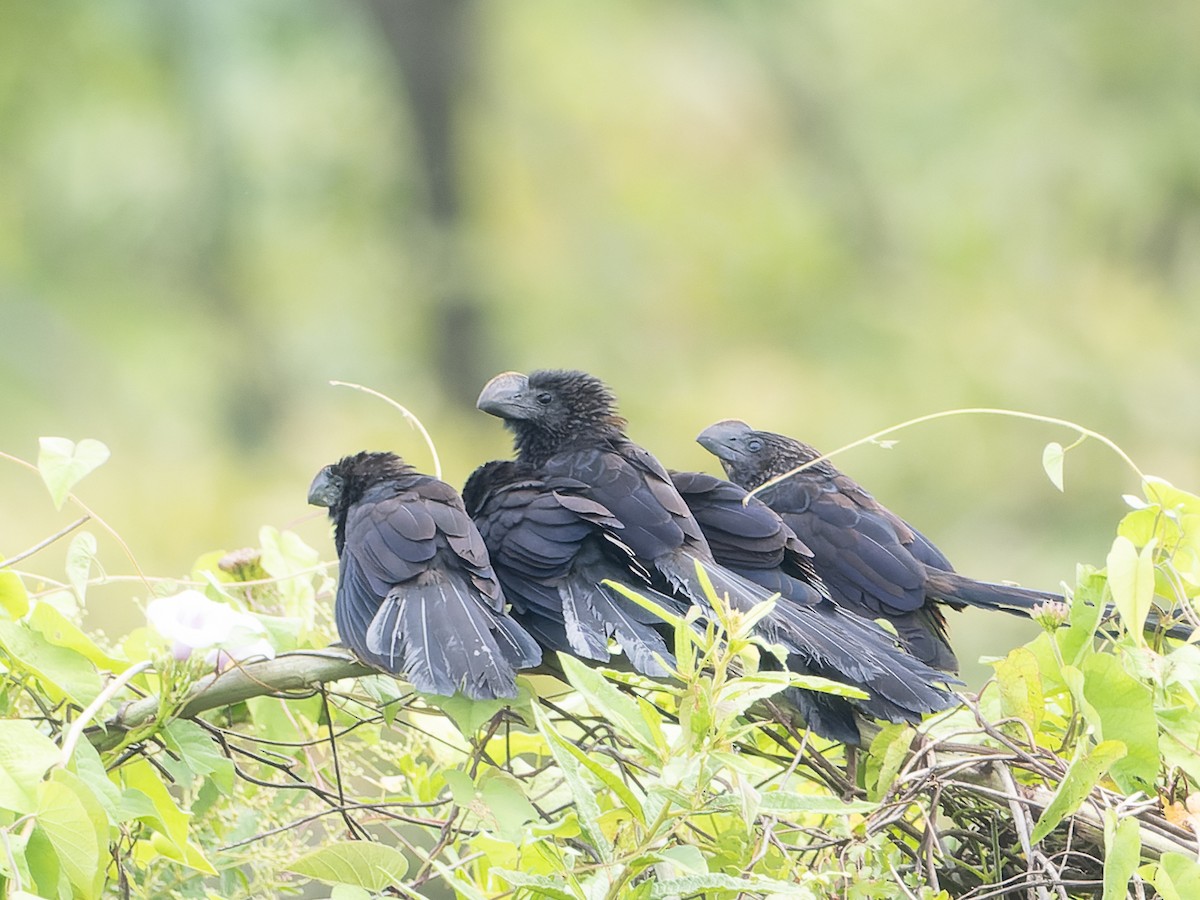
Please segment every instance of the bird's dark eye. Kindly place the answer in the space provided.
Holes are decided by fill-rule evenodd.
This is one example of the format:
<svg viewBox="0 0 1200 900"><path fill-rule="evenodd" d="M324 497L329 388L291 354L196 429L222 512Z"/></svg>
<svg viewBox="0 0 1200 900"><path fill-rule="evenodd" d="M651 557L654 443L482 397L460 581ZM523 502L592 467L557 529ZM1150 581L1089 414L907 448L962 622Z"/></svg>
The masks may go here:
<svg viewBox="0 0 1200 900"><path fill-rule="evenodd" d="M547 391L539 392L536 397L537 402L542 405L549 405L553 399L553 395Z"/></svg>
<svg viewBox="0 0 1200 900"><path fill-rule="evenodd" d="M761 439L755 438L750 438L746 443L747 449L752 452L758 452L762 449L763 443Z"/></svg>

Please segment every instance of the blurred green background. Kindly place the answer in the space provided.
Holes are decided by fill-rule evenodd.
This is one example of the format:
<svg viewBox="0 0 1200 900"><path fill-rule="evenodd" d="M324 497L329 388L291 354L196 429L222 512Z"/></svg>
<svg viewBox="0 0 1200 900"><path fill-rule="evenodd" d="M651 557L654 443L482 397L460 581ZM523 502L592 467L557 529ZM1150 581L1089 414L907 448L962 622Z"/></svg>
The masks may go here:
<svg viewBox="0 0 1200 900"><path fill-rule="evenodd" d="M1000 406L1073 419L1111 436L1145 469L1187 488L1200 482L1200 303L1200 5L1189 3L780 2L775 4L407 0L319 3L308 0L62 0L3 5L0 24L0 449L33 460L38 434L101 438L114 456L79 492L128 542L148 573L182 575L201 551L254 544L259 525L293 526L330 557L328 527L304 505L306 485L319 466L357 448L395 448L426 469L430 460L418 435L380 400L326 384L332 378L368 383L408 406L434 434L451 483L510 448L499 424L472 409L476 391L494 371L550 366L585 367L614 385L634 436L675 468L716 468L692 438L709 422L734 415L830 449L909 417L956 406ZM965 573L1047 587L1073 579L1076 561L1102 562L1134 477L1095 442L1068 455L1065 495L1052 488L1039 465L1042 445L1072 433L1013 420L957 418L905 431L895 449L855 449L838 463L935 540ZM54 512L34 475L0 464L0 551L22 550L78 515ZM962 659L1003 651L1029 631L1003 617L953 617ZM133 625L138 588L122 583L89 594L89 624L119 631ZM114 543L101 535L101 558L111 575L130 571ZM27 565L52 573L55 548Z"/></svg>

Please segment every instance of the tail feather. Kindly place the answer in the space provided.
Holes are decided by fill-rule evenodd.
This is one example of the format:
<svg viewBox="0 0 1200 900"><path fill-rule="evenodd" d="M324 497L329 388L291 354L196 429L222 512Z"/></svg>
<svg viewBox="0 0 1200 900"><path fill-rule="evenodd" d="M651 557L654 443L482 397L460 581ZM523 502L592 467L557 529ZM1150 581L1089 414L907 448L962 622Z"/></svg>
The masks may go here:
<svg viewBox="0 0 1200 900"><path fill-rule="evenodd" d="M1062 595L1025 588L977 581L953 572L927 568L929 593L952 603L956 602L985 609L999 610L1028 617L1037 605L1048 602L1065 602ZM1187 641L1196 629L1185 621L1164 626L1162 617L1153 609L1147 617L1144 628L1148 632L1161 632L1165 637ZM1110 604L1105 611L1105 618L1111 617L1116 610Z"/></svg>
<svg viewBox="0 0 1200 900"><path fill-rule="evenodd" d="M577 641L583 649L591 650L597 643L604 652L603 659L608 660L607 639L610 635L616 638L626 656L637 671L651 677L666 677L674 660L662 636L651 626L638 621L632 612L641 608L599 583L570 581L559 588L568 637L575 649ZM642 591L654 595L650 598L671 608L676 605L671 599L652 591Z"/></svg>
<svg viewBox="0 0 1200 900"><path fill-rule="evenodd" d="M1063 597L1058 594L1014 586L978 581L954 572L926 567L928 593L952 604L958 603L986 609L999 610L1027 616L1035 606L1048 602L1063 602Z"/></svg>
<svg viewBox="0 0 1200 900"><path fill-rule="evenodd" d="M806 671L866 690L869 698L852 702L870 716L891 721L911 721L925 714L954 706L959 701L945 685L951 680L897 648L891 635L874 624L825 602L809 605L782 600L759 625L766 639L784 645L789 654L788 668L794 671ZM728 596L732 606L743 611L773 596L763 588L717 565L705 561L704 568L718 594ZM693 557L684 554L659 561L659 567L668 580L697 604L707 605Z"/></svg>
<svg viewBox="0 0 1200 900"><path fill-rule="evenodd" d="M465 583L452 579L417 587L394 590L385 598L366 635L367 649L384 661L388 669L406 678L419 691L448 697L460 691L472 699L491 699L515 697L515 668L535 665L540 659L540 648L520 626L490 609L478 599Z"/></svg>

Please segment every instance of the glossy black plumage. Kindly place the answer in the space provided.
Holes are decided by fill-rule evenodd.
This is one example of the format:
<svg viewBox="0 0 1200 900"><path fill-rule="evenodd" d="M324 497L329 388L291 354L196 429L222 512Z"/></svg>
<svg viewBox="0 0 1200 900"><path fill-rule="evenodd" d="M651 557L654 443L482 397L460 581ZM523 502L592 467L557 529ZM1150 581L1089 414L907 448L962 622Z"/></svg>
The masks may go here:
<svg viewBox="0 0 1200 900"><path fill-rule="evenodd" d="M602 505L585 497L585 485L568 478L544 480L527 466L513 461L490 461L472 473L463 490L464 500L484 539L515 618L547 649L571 653L582 658L606 664L611 663L610 640L615 638L633 669L653 677L666 676L673 659L663 635L669 633L663 621L603 583L607 580L623 583L677 614L683 612L676 601L653 590L648 575L621 539L622 524Z"/></svg>
<svg viewBox="0 0 1200 900"><path fill-rule="evenodd" d="M620 537L662 592L673 592L704 608L708 604L695 564L701 563L719 594L728 596L735 607L745 610L771 597L770 592L716 563L701 528L658 459L626 437L610 390L596 378L578 371L541 370L529 376L508 372L493 379L482 391L478 408L503 419L514 434L518 460L544 479L567 478L583 485L582 495L604 507L622 526ZM864 688L871 696L859 706L871 715L895 721L908 720L955 703L952 694L936 684L943 679L898 650L887 633L820 600L810 605L782 602L758 627L767 640L783 644L800 669Z"/></svg>
<svg viewBox="0 0 1200 900"><path fill-rule="evenodd" d="M460 691L473 699L515 697L515 670L537 665L541 655L537 642L505 613L505 601L482 539L454 489L438 479L419 473L391 453L358 453L320 470L310 489L308 502L329 508L341 568L334 617L342 641L366 663L405 678L420 692L448 696Z"/></svg>
<svg viewBox="0 0 1200 900"><path fill-rule="evenodd" d="M866 490L825 460L758 493L755 497L777 512L812 552L815 568L838 604L861 615L890 621L910 652L928 664L947 671L957 671L957 661L948 641L941 603L959 609L968 605L1026 615L1038 603L1063 600L1060 595L976 581L955 573L949 561L928 539L877 501ZM697 440L719 458L731 481L751 491L771 479L818 458L820 453L805 443L774 433L754 430L744 422L730 420L708 427Z"/></svg>

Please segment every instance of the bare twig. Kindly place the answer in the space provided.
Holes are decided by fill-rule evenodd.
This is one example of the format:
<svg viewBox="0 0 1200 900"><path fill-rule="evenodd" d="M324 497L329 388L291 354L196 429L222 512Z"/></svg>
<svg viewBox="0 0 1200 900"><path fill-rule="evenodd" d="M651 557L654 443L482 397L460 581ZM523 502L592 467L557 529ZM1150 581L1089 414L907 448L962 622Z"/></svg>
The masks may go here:
<svg viewBox="0 0 1200 900"><path fill-rule="evenodd" d="M6 568L39 552L86 523L92 516L84 515L66 527L24 551L10 558L0 562L0 569Z"/></svg>

